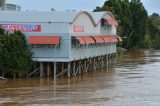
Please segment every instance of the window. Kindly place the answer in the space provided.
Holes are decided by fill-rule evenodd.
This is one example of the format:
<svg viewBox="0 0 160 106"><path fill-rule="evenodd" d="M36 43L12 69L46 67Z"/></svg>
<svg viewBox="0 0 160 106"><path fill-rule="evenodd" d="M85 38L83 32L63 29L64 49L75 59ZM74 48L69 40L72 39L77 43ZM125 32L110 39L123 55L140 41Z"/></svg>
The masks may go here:
<svg viewBox="0 0 160 106"><path fill-rule="evenodd" d="M12 4L6 4L6 8L11 9L12 9L16 10L17 8L17 6Z"/></svg>
<svg viewBox="0 0 160 106"><path fill-rule="evenodd" d="M104 30L109 29L111 29L113 27L107 23L107 20L103 19L101 21L101 26Z"/></svg>
<svg viewBox="0 0 160 106"><path fill-rule="evenodd" d="M72 48L79 48L81 46L78 40L76 39L72 39L71 45L72 43Z"/></svg>
<svg viewBox="0 0 160 106"><path fill-rule="evenodd" d="M32 48L59 48L60 47L59 43L58 45L48 44L49 45L45 44L44 45L42 44L32 44Z"/></svg>

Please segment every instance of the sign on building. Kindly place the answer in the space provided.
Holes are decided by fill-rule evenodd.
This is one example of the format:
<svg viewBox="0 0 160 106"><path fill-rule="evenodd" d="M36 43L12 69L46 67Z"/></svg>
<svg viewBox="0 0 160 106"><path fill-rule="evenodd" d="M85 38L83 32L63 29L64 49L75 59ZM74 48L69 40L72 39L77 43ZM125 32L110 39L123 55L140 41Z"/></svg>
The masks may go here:
<svg viewBox="0 0 160 106"><path fill-rule="evenodd" d="M80 25L74 25L74 32L84 32L84 26Z"/></svg>
<svg viewBox="0 0 160 106"><path fill-rule="evenodd" d="M18 32L18 30L22 32L41 32L41 25L31 25L17 24L0 24L0 27L4 29L9 32L11 32L17 30Z"/></svg>

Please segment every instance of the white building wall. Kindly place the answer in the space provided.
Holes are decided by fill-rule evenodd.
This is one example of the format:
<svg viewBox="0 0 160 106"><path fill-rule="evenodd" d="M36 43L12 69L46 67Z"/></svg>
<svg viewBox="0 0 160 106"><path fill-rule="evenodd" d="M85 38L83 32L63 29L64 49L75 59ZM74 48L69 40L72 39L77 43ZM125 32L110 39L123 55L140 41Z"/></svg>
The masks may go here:
<svg viewBox="0 0 160 106"><path fill-rule="evenodd" d="M96 47L82 48L77 49L75 48L71 49L70 57L70 61L78 60L83 59L89 58L92 57L100 56L108 54L116 53L117 52L116 48L116 44L114 44L110 45L101 47Z"/></svg>
<svg viewBox="0 0 160 106"><path fill-rule="evenodd" d="M25 33L27 40L29 36L61 36L60 47L55 49L56 48L31 48L31 45L30 47L34 54L33 55L33 59L39 61L44 61L44 62L49 60L52 61L60 61L58 62L65 61L69 61L69 41L70 43L69 37L69 33L68 35L69 31L68 28L69 24L67 23L37 23L40 24L42 29L41 28L41 32L36 32L38 33L32 32L34 33L29 32Z"/></svg>
<svg viewBox="0 0 160 106"><path fill-rule="evenodd" d="M113 26L112 24L111 28L106 29L106 28L101 27L100 31L101 29L101 35L110 35L108 36L112 35L116 35L116 26Z"/></svg>
<svg viewBox="0 0 160 106"><path fill-rule="evenodd" d="M87 34L99 34L100 32L100 25L96 26L93 25L93 23L90 18L87 14L80 14L76 20L75 20L73 24L70 24L69 31L69 33L78 35L82 34L80 35L84 34L82 35ZM84 32L74 32L74 25L84 26Z"/></svg>

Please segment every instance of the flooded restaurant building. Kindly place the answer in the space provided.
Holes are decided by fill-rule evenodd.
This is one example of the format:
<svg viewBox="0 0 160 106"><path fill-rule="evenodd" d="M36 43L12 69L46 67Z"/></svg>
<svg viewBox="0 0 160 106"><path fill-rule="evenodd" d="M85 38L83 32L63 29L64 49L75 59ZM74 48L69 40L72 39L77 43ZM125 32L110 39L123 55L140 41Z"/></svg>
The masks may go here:
<svg viewBox="0 0 160 106"><path fill-rule="evenodd" d="M34 71L39 71L41 77L46 76L53 75L54 72L54 77L62 76L63 75L67 75L68 77L75 76L82 73L102 68L107 68L111 64L112 58L114 58L117 51L116 44L117 42L121 42L123 40L116 34L116 28L118 24L111 12L105 11L107 12L98 12L76 11L65 11L61 12L55 11L46 12L32 11L16 11L12 12L8 11L0 11L0 27L4 28L7 32L12 32L15 30L19 30L25 34L27 42L31 51L33 52L33 60L37 62L37 69Z"/></svg>

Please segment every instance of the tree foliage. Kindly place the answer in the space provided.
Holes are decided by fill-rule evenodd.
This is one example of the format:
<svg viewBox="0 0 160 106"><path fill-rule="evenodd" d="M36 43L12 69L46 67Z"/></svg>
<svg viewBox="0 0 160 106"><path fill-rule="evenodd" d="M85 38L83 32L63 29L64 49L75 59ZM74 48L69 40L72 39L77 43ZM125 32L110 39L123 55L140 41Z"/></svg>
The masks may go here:
<svg viewBox="0 0 160 106"><path fill-rule="evenodd" d="M118 30L118 35L122 36L122 37L126 36L128 37L126 40L125 38L122 46L126 48L131 48L136 46L137 47L141 47L141 46L144 41L144 39L147 33L148 19L148 15L146 10L140 0L108 0L104 3L103 7L98 7L93 11L110 11L114 14L116 19L117 19L119 23Z"/></svg>
<svg viewBox="0 0 160 106"><path fill-rule="evenodd" d="M148 22L148 14L142 3L141 4L140 0L131 0L130 5L130 7L132 15L132 19L133 21L132 26L133 36L131 36L132 41L131 44L133 45L131 45L132 47L135 46L141 47L143 41L146 34L147 34Z"/></svg>
<svg viewBox="0 0 160 106"><path fill-rule="evenodd" d="M14 78L17 76L21 76L31 67L32 63L31 56L32 58L32 53L30 52L26 42L25 37L20 31L16 31L13 33L7 33L2 29L0 29L0 69L3 74L11 73Z"/></svg>
<svg viewBox="0 0 160 106"><path fill-rule="evenodd" d="M151 47L153 48L160 49L160 18L159 14L155 13L154 13L150 16L149 17L148 26L150 38Z"/></svg>

